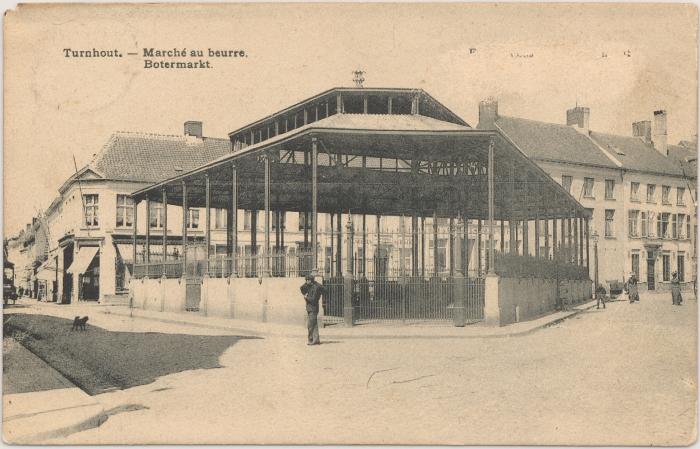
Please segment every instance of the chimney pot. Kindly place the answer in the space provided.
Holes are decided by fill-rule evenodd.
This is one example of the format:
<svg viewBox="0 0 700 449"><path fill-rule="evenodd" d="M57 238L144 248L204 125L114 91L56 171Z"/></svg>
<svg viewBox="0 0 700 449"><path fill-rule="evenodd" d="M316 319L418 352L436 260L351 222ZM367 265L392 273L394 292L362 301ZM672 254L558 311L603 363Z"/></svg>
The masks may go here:
<svg viewBox="0 0 700 449"><path fill-rule="evenodd" d="M664 156L668 156L667 133L667 114L665 110L656 110L653 114L653 131L652 140L654 148Z"/></svg>
<svg viewBox="0 0 700 449"><path fill-rule="evenodd" d="M202 121L186 121L184 124L184 134L187 136L193 136L198 138L202 138L203 134L202 133Z"/></svg>
<svg viewBox="0 0 700 449"><path fill-rule="evenodd" d="M498 118L498 101L490 96L488 99L484 100L479 103L479 122L477 126L480 129L491 129L495 128L495 123Z"/></svg>
<svg viewBox="0 0 700 449"><path fill-rule="evenodd" d="M589 124L590 108L581 106L577 106L573 108L566 111L567 121L567 126L571 126L575 125L579 130L587 134L589 130Z"/></svg>

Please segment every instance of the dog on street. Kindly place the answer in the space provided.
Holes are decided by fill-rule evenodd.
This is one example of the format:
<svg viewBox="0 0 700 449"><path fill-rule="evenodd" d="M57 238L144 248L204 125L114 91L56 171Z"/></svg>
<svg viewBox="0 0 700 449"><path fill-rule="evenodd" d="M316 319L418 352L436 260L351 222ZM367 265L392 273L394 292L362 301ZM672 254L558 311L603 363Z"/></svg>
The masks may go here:
<svg viewBox="0 0 700 449"><path fill-rule="evenodd" d="M71 331L78 330L86 331L86 324L89 318L86 316L83 317L75 316L72 327Z"/></svg>

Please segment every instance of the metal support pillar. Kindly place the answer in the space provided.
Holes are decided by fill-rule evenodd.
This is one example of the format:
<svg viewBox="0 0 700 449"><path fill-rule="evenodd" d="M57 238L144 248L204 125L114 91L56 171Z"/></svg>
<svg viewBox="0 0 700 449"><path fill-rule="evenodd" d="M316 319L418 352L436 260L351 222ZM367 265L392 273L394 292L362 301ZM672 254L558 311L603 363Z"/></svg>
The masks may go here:
<svg viewBox="0 0 700 449"><path fill-rule="evenodd" d="M557 219L555 216L552 220L553 225L552 228L553 232L552 239L552 259L557 261L558 257L558 237L557 232L558 228L557 223Z"/></svg>
<svg viewBox="0 0 700 449"><path fill-rule="evenodd" d="M578 219L579 225L579 249L580 247L579 254L579 264L580 266L584 266L584 221L583 217L579 217Z"/></svg>
<svg viewBox="0 0 700 449"><path fill-rule="evenodd" d="M449 251L448 255L449 265L449 272L451 276L455 273L454 267L455 263L454 256L454 235L455 231L454 222L454 218L450 216L449 221L449 235L448 239Z"/></svg>
<svg viewBox="0 0 700 449"><path fill-rule="evenodd" d="M343 277L343 301L344 323L348 326L353 326L355 319L355 308L352 300L353 292L353 252L354 231L352 219L352 215L348 213L348 220L346 226L346 246L347 261L345 269L342 275ZM339 213L339 225L341 215ZM339 256L340 254L340 247L339 249Z"/></svg>
<svg viewBox="0 0 700 449"><path fill-rule="evenodd" d="M505 254L505 221L501 219L500 222L500 250L501 254Z"/></svg>
<svg viewBox="0 0 700 449"><path fill-rule="evenodd" d="M437 276L439 271L438 258L438 227L437 212L434 210L433 217L433 276Z"/></svg>
<svg viewBox="0 0 700 449"><path fill-rule="evenodd" d="M454 245L452 247L452 258L454 262L453 271L453 280L454 284L453 297L453 322L456 327L463 327L466 322L466 313L465 309L466 299L466 285L464 281L466 273L462 264L462 239L464 231L464 222L461 217L458 220L452 237Z"/></svg>
<svg viewBox="0 0 700 449"><path fill-rule="evenodd" d="M529 220L525 219L522 222L522 226L523 244L522 246L523 256L529 256Z"/></svg>
<svg viewBox="0 0 700 449"><path fill-rule="evenodd" d="M482 220L478 218L477 225L477 276L480 277L482 272ZM491 270L491 267L488 267L489 271Z"/></svg>
<svg viewBox="0 0 700 449"><path fill-rule="evenodd" d="M545 217L544 223L545 243L545 259L549 259L550 257L550 248L549 227L549 218Z"/></svg>
<svg viewBox="0 0 700 449"><path fill-rule="evenodd" d="M342 213L340 210L337 215L336 225L337 229L336 242L337 240L336 263L336 271L337 275L342 275L343 271L342 256L343 251L342 248Z"/></svg>
<svg viewBox="0 0 700 449"><path fill-rule="evenodd" d="M589 223L588 218L585 218L584 224L586 248L586 267L588 272L588 276L590 280L590 242L589 227Z"/></svg>
<svg viewBox="0 0 700 449"><path fill-rule="evenodd" d="M210 178L208 173L205 173L205 242L206 248L205 252L206 256L205 272L205 276L208 276L211 253L211 197Z"/></svg>
<svg viewBox="0 0 700 449"><path fill-rule="evenodd" d="M132 257L132 277L135 273L135 266L137 262L137 246L138 224L138 206L139 202L135 198L133 204L134 209L133 226L133 233L132 240L133 238Z"/></svg>
<svg viewBox="0 0 700 449"><path fill-rule="evenodd" d="M412 213L411 228L411 243L412 251L411 255L412 267L412 276L417 277L419 273L418 256L418 217L415 211Z"/></svg>
<svg viewBox="0 0 700 449"><path fill-rule="evenodd" d="M271 177L270 168L271 158L269 154L266 154L264 158L264 207L265 211L264 232L264 241L263 256L264 260L263 265L263 275L267 277L271 276L270 263L270 189Z"/></svg>
<svg viewBox="0 0 700 449"><path fill-rule="evenodd" d="M495 172L494 174L495 166L494 156L495 146L495 141L493 137L491 137L488 152L488 195L489 245L489 261L488 274L495 274L495 259L494 232L495 186Z"/></svg>
<svg viewBox="0 0 700 449"><path fill-rule="evenodd" d="M312 153L311 157L312 175L312 231L311 235L312 243L311 241L312 256L312 274L317 275L318 273L318 253L317 249L318 241L317 242L318 224L317 197L318 192L317 179L317 138L312 137Z"/></svg>
<svg viewBox="0 0 700 449"><path fill-rule="evenodd" d="M573 245L573 263L577 265L579 264L579 253L580 255L579 246L580 241L579 236L579 228L578 219L579 218L575 217L572 219L573 223L573 240L574 238Z"/></svg>
<svg viewBox="0 0 700 449"><path fill-rule="evenodd" d="M425 243L426 239L425 232L425 216L421 215L421 227L420 231L421 237L421 276L425 278Z"/></svg>
<svg viewBox="0 0 700 449"><path fill-rule="evenodd" d="M256 257L258 253L257 244L257 222L258 210L254 208L251 212L250 229L251 251L251 266L252 270L251 271L253 276L257 276L259 268L258 265L258 258Z"/></svg>
<svg viewBox="0 0 700 449"><path fill-rule="evenodd" d="M363 277L366 277L366 270L367 248L367 241L366 218L366 214L362 214L362 262L360 268Z"/></svg>
<svg viewBox="0 0 700 449"><path fill-rule="evenodd" d="M150 277L149 267L150 263L150 230L151 200L147 197L145 201L146 203L146 216L148 217L145 235L145 247L144 256L146 267L146 276Z"/></svg>
<svg viewBox="0 0 700 449"><path fill-rule="evenodd" d="M534 243L535 245L535 256L537 259L541 258L540 241L540 224L539 215L536 215L534 223L535 229L534 237L535 241Z"/></svg>
<svg viewBox="0 0 700 449"><path fill-rule="evenodd" d="M231 230L230 246L228 249L231 259L231 275L236 277L237 271L237 232L238 228L237 215L238 204L237 173L237 168L235 164L232 164L231 171L232 176L231 189L230 220L230 224L227 225Z"/></svg>

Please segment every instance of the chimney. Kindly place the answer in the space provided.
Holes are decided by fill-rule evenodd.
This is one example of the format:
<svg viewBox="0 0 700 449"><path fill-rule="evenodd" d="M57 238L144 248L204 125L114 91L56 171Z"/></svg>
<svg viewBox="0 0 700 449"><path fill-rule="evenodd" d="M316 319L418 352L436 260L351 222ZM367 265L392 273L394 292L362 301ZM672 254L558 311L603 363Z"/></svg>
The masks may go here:
<svg viewBox="0 0 700 449"><path fill-rule="evenodd" d="M188 121L184 123L184 134L187 136L191 136L199 138L202 138L202 121Z"/></svg>
<svg viewBox="0 0 700 449"><path fill-rule="evenodd" d="M576 125L578 131L588 134L589 128L589 123L590 109L587 107L578 106L578 105L574 108L566 111L567 121L567 126L571 126Z"/></svg>
<svg viewBox="0 0 700 449"><path fill-rule="evenodd" d="M493 129L495 128L494 124L498 118L498 101L491 97L487 98L489 99L484 100L479 103L479 122L476 128L483 129Z"/></svg>
<svg viewBox="0 0 700 449"><path fill-rule="evenodd" d="M646 143L651 143L652 139L651 138L652 132L651 121L647 120L643 121L639 121L632 124L633 132L633 137L640 137Z"/></svg>
<svg viewBox="0 0 700 449"><path fill-rule="evenodd" d="M653 124L653 131L652 140L654 148L664 156L668 156L667 135L667 114L665 110L654 111Z"/></svg>

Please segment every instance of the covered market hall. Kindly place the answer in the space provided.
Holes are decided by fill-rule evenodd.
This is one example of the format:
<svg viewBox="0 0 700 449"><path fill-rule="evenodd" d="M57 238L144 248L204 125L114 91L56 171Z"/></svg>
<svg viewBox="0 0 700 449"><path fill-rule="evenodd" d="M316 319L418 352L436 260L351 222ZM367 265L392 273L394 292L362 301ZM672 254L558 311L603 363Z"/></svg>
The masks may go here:
<svg viewBox="0 0 700 449"><path fill-rule="evenodd" d="M314 274L327 287L322 309L323 324L435 322L459 326L480 321L496 326L534 318L592 297L589 270L589 212L500 132L474 129L421 89L381 89L356 87L331 89L230 133L233 152L198 168L133 193L135 205L145 200L147 213L157 203L204 210L204 243L188 235L188 213L182 213L182 239L176 259L167 257L167 228L156 240L147 230L145 242L136 238L136 223L133 244L134 276L129 286L134 307L165 311L179 311L267 322L304 323L305 313L299 289L306 274ZM213 208L227 211L225 254L214 251L211 239ZM304 238L289 250L289 232L283 224L285 213L297 213ZM240 227L239 210L250 211L249 222ZM263 214L262 235L258 235L258 210ZM150 247L162 245L156 256Z"/></svg>

